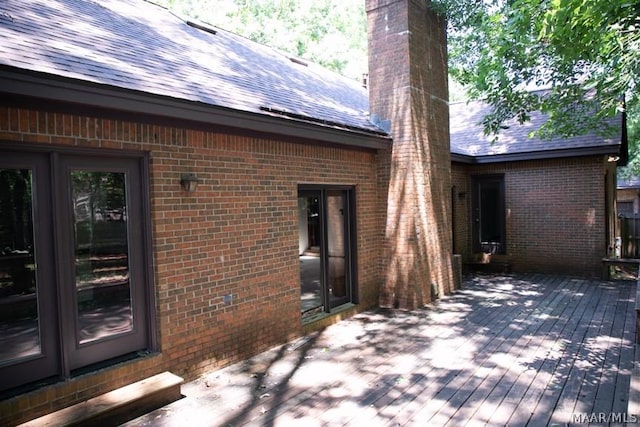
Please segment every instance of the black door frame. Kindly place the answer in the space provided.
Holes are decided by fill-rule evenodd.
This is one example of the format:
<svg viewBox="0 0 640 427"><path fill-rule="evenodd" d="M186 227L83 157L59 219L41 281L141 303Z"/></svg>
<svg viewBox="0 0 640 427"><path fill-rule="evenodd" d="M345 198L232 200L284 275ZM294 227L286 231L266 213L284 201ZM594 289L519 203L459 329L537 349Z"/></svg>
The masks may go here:
<svg viewBox="0 0 640 427"><path fill-rule="evenodd" d="M33 169L33 214L37 296L39 300L38 317L41 327L41 354L21 359L11 360L0 366L0 392L8 393L46 381L57 380L93 370L125 357L134 357L140 350L144 353L157 350L156 307L153 276L149 171L149 154L145 152L69 147L39 146L1 142L0 151L0 168ZM69 170L78 169L126 173L127 179L127 221L129 253L129 275L132 305L134 312L132 331L79 344L76 316L75 274L73 234Z"/></svg>
<svg viewBox="0 0 640 427"><path fill-rule="evenodd" d="M315 196L319 197L321 240L320 248L321 268L321 287L323 308L325 313L330 313L333 308L349 303L357 304L358 300L357 285L357 275L356 226L355 188L351 186L306 184L298 186L298 197ZM344 243L345 247L345 278L346 296L339 298L331 298L328 285L329 279L329 264L327 218L327 194L331 191L342 191L345 197L345 226L344 234L346 238Z"/></svg>
<svg viewBox="0 0 640 427"><path fill-rule="evenodd" d="M54 287L48 285L52 277L56 276L57 272L53 256L54 250L52 196L48 189L52 174L49 157L42 153L11 153L11 155L0 155L0 169L30 169L32 178L32 208L34 253L36 290L37 317L40 353L23 358L6 361L0 368L0 391L20 386L27 383L58 375L61 367L60 348L60 339L58 326L58 300Z"/></svg>
<svg viewBox="0 0 640 427"><path fill-rule="evenodd" d="M501 254L505 254L507 241L506 230L505 178L504 174L493 174L489 175L482 175L472 176L472 250L475 252L489 252ZM499 244L499 248L491 248L483 247L481 236L481 225L483 220L481 195L483 186L488 185L497 186L499 191L498 198L498 206L494 207L498 215L497 219L501 237Z"/></svg>
<svg viewBox="0 0 640 427"><path fill-rule="evenodd" d="M144 265L143 208L141 204L142 198L143 177L138 159L132 158L117 159L67 155L59 158L56 167L58 172L55 187L55 199L61 202L56 208L63 218L73 218L70 175L72 170L81 170L95 172L115 172L125 174L126 184L127 232L130 298L133 318L132 330L86 343L80 343L80 333L77 315L77 293L75 289L75 263L74 232L71 221L61 220L56 221L58 237L56 251L61 255L59 261L59 285L61 313L60 320L64 331L63 340L65 360L69 371L125 354L124 348L147 349L148 326L146 320L148 312L144 269L137 267Z"/></svg>

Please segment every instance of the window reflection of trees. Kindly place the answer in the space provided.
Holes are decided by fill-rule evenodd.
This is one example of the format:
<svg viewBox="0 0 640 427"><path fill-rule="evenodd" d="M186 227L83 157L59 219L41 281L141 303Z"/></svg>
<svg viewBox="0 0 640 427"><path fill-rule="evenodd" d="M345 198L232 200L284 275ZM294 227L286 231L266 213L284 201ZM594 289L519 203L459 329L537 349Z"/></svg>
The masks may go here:
<svg viewBox="0 0 640 427"><path fill-rule="evenodd" d="M33 259L33 233L31 173L28 169L1 169L0 174L0 261L0 296L15 294L27 294L35 292L35 267Z"/></svg>
<svg viewBox="0 0 640 427"><path fill-rule="evenodd" d="M109 172L76 171L72 172L72 191L74 214L77 283L77 287L111 284L127 281L128 275L128 262L125 181L125 174Z"/></svg>
<svg viewBox="0 0 640 427"><path fill-rule="evenodd" d="M31 171L27 169L0 169L0 362L40 353L40 345L38 319L38 309L36 297L36 266L34 260L34 227L32 211L32 180Z"/></svg>
<svg viewBox="0 0 640 427"><path fill-rule="evenodd" d="M125 173L76 170L72 172L72 198L74 219L76 268L76 285L79 322L83 339L92 339L129 329L132 323L130 302L128 246L127 237L126 180ZM105 326L114 313L119 313L116 327L110 328Z"/></svg>

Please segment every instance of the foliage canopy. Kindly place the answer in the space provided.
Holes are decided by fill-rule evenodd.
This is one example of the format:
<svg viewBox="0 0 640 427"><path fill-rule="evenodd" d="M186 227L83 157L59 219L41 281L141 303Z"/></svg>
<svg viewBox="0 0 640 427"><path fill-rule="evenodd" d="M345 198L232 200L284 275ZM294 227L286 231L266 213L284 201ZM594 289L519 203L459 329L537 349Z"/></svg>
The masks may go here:
<svg viewBox="0 0 640 427"><path fill-rule="evenodd" d="M640 92L640 0L431 0L432 5L448 18L450 81L450 101L465 98L457 83L462 84L472 98L483 99L493 106L493 113L484 119L485 132L496 135L511 121L526 122L531 111L541 111L549 116L549 121L537 133L542 137L554 135L569 136L595 130L605 133L608 129L608 119L626 107L628 114L631 165L640 173ZM367 70L366 20L363 0L156 0L156 2L179 12L320 64L349 77L359 79Z"/></svg>
<svg viewBox="0 0 640 427"><path fill-rule="evenodd" d="M447 17L449 24L450 73L460 82L469 88L472 97L484 99L494 107L493 113L484 119L485 132L497 134L511 118L523 123L528 120L530 112L538 110L548 114L550 119L540 131L541 136L554 134L569 136L593 130L604 131L604 121L623 109L625 97L628 106L635 107L638 103L638 86L640 82L640 3L636 0L433 0L434 6ZM544 91L532 91L536 88L549 89Z"/></svg>

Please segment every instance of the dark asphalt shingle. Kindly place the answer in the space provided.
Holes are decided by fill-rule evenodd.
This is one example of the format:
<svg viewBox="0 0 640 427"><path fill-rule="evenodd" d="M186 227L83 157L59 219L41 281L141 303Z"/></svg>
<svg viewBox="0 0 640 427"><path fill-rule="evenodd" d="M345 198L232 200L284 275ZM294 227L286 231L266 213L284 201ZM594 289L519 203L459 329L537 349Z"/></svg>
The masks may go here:
<svg viewBox="0 0 640 427"><path fill-rule="evenodd" d="M634 176L633 177L625 178L621 178L619 177L617 181L617 188L620 189L629 189L640 188L640 177Z"/></svg>
<svg viewBox="0 0 640 427"><path fill-rule="evenodd" d="M616 147L620 145L621 139L620 133L610 137L605 137L598 135L594 132L583 135L566 138L557 137L549 139L531 138L529 134L540 127L546 119L544 115L536 112L532 113L530 122L519 124L515 121L508 123L509 127L501 131L496 142L492 136L484 134L481 122L484 116L490 112L490 106L480 101L450 103L450 119L451 153L469 156L485 156L509 154L520 154L581 148L609 146ZM617 125L622 124L619 119Z"/></svg>
<svg viewBox="0 0 640 427"><path fill-rule="evenodd" d="M221 29L215 29L216 33L193 27L164 8L143 0L3 0L0 4L0 65L59 76L214 106L255 113L300 118L374 132L381 131L369 119L368 92L357 82L310 63L306 66L292 61L286 54ZM492 137L484 135L480 122L488 107L480 102L451 103L451 153L469 156L488 156L504 154L517 154L583 147L618 146L621 138L603 138L593 134L578 137L547 140L531 139L527 135L544 121L544 116L533 114L531 122L523 125L514 124L502 132L497 143L492 143Z"/></svg>
<svg viewBox="0 0 640 427"><path fill-rule="evenodd" d="M193 27L164 8L142 0L3 0L0 5L3 15L0 20L0 65L60 76L237 110L266 114L260 107L366 130L379 131L369 120L367 91L357 82L312 64L307 66L292 62L286 54L221 29L216 29L216 34Z"/></svg>

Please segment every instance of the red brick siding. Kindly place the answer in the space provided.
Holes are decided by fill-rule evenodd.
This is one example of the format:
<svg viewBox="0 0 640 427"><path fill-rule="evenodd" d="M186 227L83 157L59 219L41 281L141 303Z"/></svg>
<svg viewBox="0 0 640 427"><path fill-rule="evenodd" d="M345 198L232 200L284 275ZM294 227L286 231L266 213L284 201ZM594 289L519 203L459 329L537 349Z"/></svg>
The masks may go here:
<svg viewBox="0 0 640 427"><path fill-rule="evenodd" d="M601 259L606 253L605 171L603 158L599 156L541 161L532 161L471 166L454 165L452 174L454 184L459 189L469 185L471 175L494 174L504 173L506 200L507 255L514 271L556 273L585 276L596 276L602 273ZM457 243L466 256L471 253L471 222L460 220L458 224ZM468 190L466 197L457 201L456 218L470 215L471 195Z"/></svg>
<svg viewBox="0 0 640 427"><path fill-rule="evenodd" d="M381 292L381 305L408 308L416 308L432 301L432 286L436 286L440 294L449 293L453 288L453 276L451 252L450 203L450 152L448 126L446 36L444 23L428 9L427 4L406 0L367 0L369 63L371 112L390 122L394 148L386 159L391 165L384 170L383 188L388 188L385 252L385 283Z"/></svg>
<svg viewBox="0 0 640 427"><path fill-rule="evenodd" d="M462 255L463 262L470 260L472 254L471 243L471 221L470 217L471 207L471 186L469 176L468 167L453 162L451 170L451 185L456 188L452 198L452 224L454 244L453 244L455 253Z"/></svg>
<svg viewBox="0 0 640 427"><path fill-rule="evenodd" d="M190 380L208 369L221 367L301 335L298 246L297 187L299 183L321 183L356 185L357 246L360 310L376 304L378 300L381 226L375 152L179 128L173 128L134 122L0 107L0 143L30 143L146 151L151 153L151 206L158 332L161 354L48 387L0 403L0 412L6 421L35 416L164 370L169 370ZM195 193L187 194L179 185L180 175L193 172L202 180ZM224 295L233 295L233 304L226 306L222 303Z"/></svg>

